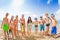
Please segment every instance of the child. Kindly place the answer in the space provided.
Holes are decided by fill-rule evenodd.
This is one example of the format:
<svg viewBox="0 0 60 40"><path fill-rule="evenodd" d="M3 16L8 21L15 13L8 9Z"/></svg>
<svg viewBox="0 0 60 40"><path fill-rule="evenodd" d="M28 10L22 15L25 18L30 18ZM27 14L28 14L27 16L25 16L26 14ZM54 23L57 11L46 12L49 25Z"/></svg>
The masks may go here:
<svg viewBox="0 0 60 40"><path fill-rule="evenodd" d="M46 16L45 20L46 26L46 33L44 34L49 35L49 29L50 23L50 19L48 15L48 13L46 13L45 16Z"/></svg>
<svg viewBox="0 0 60 40"><path fill-rule="evenodd" d="M27 26L28 30L28 34L30 34L31 33L32 21L31 17L28 17Z"/></svg>
<svg viewBox="0 0 60 40"><path fill-rule="evenodd" d="M8 33L9 27L8 29L9 25L7 24L9 24L8 20L8 16L9 14L7 12L5 18L3 18L2 27L4 31L5 39L9 40L8 39Z"/></svg>
<svg viewBox="0 0 60 40"><path fill-rule="evenodd" d="M16 15L16 17L14 21L14 28L15 32L14 30L15 34L14 32L15 36L16 36L18 32L18 15Z"/></svg>
<svg viewBox="0 0 60 40"><path fill-rule="evenodd" d="M11 16L10 24L9 25L9 29L11 33L12 31L12 37L14 38L15 37L14 32L14 16Z"/></svg>
<svg viewBox="0 0 60 40"><path fill-rule="evenodd" d="M44 29L44 25L45 21L44 22L42 15L40 18L39 24L40 22L40 31L44 30L42 31L44 31L45 27ZM44 35L44 32L43 33Z"/></svg>
<svg viewBox="0 0 60 40"><path fill-rule="evenodd" d="M22 17L20 19L21 26L21 30L22 36L25 35L25 19L23 14Z"/></svg>
<svg viewBox="0 0 60 40"><path fill-rule="evenodd" d="M56 37L57 29L56 27L57 23L56 18L55 20L54 15L51 16L52 20L52 28L51 33L53 37Z"/></svg>
<svg viewBox="0 0 60 40"><path fill-rule="evenodd" d="M35 20L33 23L35 26L35 33L39 32L38 31L38 21L36 17Z"/></svg>

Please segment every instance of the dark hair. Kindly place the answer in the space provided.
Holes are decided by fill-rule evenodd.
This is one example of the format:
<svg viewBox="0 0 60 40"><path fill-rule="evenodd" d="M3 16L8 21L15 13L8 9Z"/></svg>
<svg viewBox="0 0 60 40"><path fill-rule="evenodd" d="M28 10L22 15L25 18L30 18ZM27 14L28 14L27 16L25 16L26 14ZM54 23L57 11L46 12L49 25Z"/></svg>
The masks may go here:
<svg viewBox="0 0 60 40"><path fill-rule="evenodd" d="M37 18L34 19L37 20Z"/></svg>
<svg viewBox="0 0 60 40"><path fill-rule="evenodd" d="M41 15L40 18L43 18Z"/></svg>
<svg viewBox="0 0 60 40"><path fill-rule="evenodd" d="M32 22L32 20L30 16L29 15L27 23ZM29 19L30 17L30 21Z"/></svg>
<svg viewBox="0 0 60 40"><path fill-rule="evenodd" d="M52 13L51 16L55 17L54 13L53 15Z"/></svg>

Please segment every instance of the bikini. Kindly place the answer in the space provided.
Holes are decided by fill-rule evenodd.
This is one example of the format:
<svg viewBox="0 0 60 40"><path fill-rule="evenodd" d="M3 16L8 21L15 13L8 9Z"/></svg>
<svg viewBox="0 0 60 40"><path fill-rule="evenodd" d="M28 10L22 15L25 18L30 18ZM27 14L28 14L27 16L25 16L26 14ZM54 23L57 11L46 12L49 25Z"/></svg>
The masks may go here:
<svg viewBox="0 0 60 40"><path fill-rule="evenodd" d="M46 26L50 26L50 23L47 23L47 21L46 22ZM45 19L48 20L49 18L48 16L48 19Z"/></svg>

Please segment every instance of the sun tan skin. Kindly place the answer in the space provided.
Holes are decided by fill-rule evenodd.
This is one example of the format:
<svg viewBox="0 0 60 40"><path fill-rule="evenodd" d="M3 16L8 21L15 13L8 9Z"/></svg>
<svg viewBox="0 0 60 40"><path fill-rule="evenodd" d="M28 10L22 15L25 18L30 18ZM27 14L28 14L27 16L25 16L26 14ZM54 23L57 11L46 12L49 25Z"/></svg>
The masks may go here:
<svg viewBox="0 0 60 40"><path fill-rule="evenodd" d="M15 35L14 34L14 16L11 16L11 19L9 25L9 30L13 31L12 32L12 35L13 39Z"/></svg>
<svg viewBox="0 0 60 40"><path fill-rule="evenodd" d="M38 23L38 20L35 20L33 23L34 25L38 25L39 21ZM35 33L39 32L38 31L38 27L35 28Z"/></svg>
<svg viewBox="0 0 60 40"><path fill-rule="evenodd" d="M24 24L24 32L22 32L21 32L23 37L23 35L25 35L25 19L23 14L22 17L20 19L21 27L21 31L22 31L22 24Z"/></svg>
<svg viewBox="0 0 60 40"><path fill-rule="evenodd" d="M39 22L40 25L43 25L45 22L43 18L39 18L41 19ZM41 15L41 17L42 17L42 16Z"/></svg>
<svg viewBox="0 0 60 40"><path fill-rule="evenodd" d="M50 17L52 18L52 27L55 27L57 24L57 20L53 17L55 16ZM56 37L56 33L55 35L52 35L52 37Z"/></svg>
<svg viewBox="0 0 60 40"><path fill-rule="evenodd" d="M41 15L39 23L40 25L44 25L45 21ZM44 30L42 33L44 34Z"/></svg>
<svg viewBox="0 0 60 40"><path fill-rule="evenodd" d="M8 20L8 16L9 14L7 12L5 18L3 18L3 20L2 24L9 24ZM6 31L4 31L5 38L8 40L8 35Z"/></svg>
<svg viewBox="0 0 60 40"><path fill-rule="evenodd" d="M14 26L15 26L14 28L15 32L14 30L15 37L17 35L18 31L18 16L16 14L16 17L14 21Z"/></svg>
<svg viewBox="0 0 60 40"><path fill-rule="evenodd" d="M28 19L30 21L28 24L28 21L27 22L27 28L28 26L29 23L30 24L30 26L27 31L29 32L27 32L29 36L31 34L32 22L32 21L31 18L32 17L28 17Z"/></svg>
<svg viewBox="0 0 60 40"><path fill-rule="evenodd" d="M50 19L47 17L49 17L47 12L45 15L46 16L45 21L46 24L50 23ZM49 26L47 26L45 34L48 35L49 33Z"/></svg>
<svg viewBox="0 0 60 40"><path fill-rule="evenodd" d="M57 22L55 18L53 16L52 19L52 27L56 26L57 24Z"/></svg>

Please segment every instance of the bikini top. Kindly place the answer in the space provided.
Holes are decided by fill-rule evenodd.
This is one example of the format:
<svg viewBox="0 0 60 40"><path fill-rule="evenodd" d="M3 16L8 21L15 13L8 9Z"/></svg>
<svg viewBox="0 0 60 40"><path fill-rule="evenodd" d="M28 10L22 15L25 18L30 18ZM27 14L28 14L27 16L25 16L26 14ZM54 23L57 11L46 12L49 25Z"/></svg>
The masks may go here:
<svg viewBox="0 0 60 40"><path fill-rule="evenodd" d="M16 25L18 22L18 20L15 19L14 22Z"/></svg>
<svg viewBox="0 0 60 40"><path fill-rule="evenodd" d="M12 24L15 22L11 21L9 22Z"/></svg>
<svg viewBox="0 0 60 40"><path fill-rule="evenodd" d="M50 18L48 17L49 18L45 18L45 22L48 23L50 23Z"/></svg>

